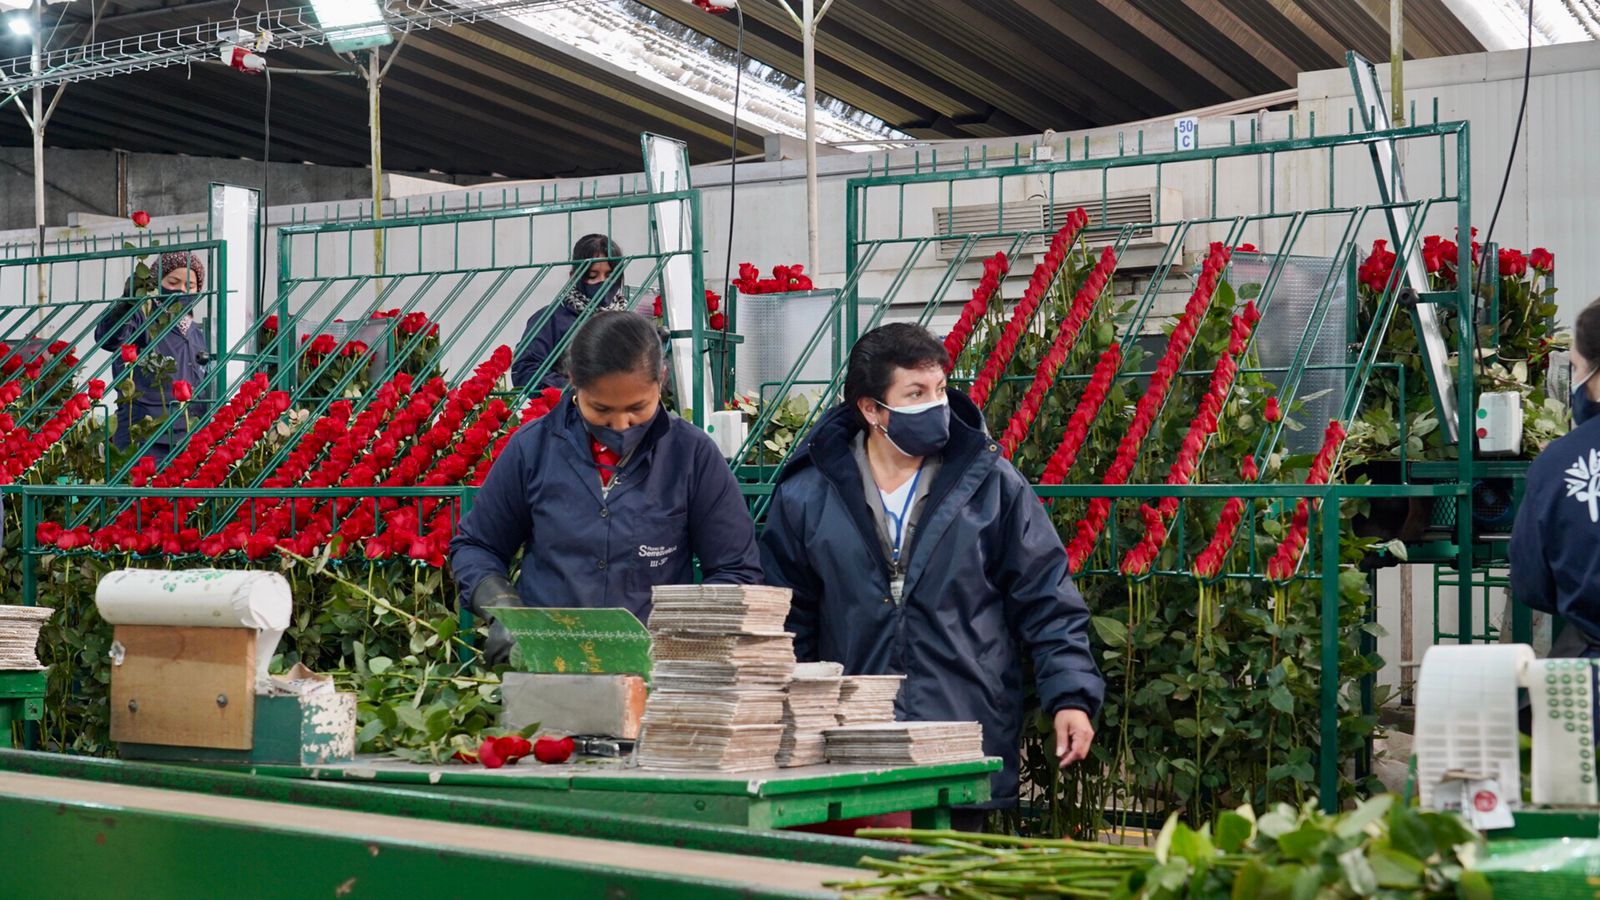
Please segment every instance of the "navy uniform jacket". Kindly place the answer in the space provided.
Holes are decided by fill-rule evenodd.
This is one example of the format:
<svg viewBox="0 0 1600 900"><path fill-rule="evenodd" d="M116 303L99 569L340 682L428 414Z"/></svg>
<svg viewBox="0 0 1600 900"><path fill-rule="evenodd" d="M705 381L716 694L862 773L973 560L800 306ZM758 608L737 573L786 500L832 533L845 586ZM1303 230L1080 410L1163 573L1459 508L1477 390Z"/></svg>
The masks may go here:
<svg viewBox="0 0 1600 900"><path fill-rule="evenodd" d="M527 342L515 359L510 372L513 386L519 388L527 384L540 366L550 355L563 336L572 328L578 316L561 298L554 302L555 310L543 327L534 332L534 327L545 313L544 308L533 315L526 324L523 341ZM564 388L568 380L557 363L551 367L542 380L540 387Z"/></svg>
<svg viewBox="0 0 1600 900"><path fill-rule="evenodd" d="M1514 598L1534 609L1563 616L1587 638L1590 645L1600 645L1600 418L1593 418L1551 443L1529 466L1523 500L1519 508L1510 543L1510 581Z"/></svg>
<svg viewBox="0 0 1600 900"><path fill-rule="evenodd" d="M1041 705L1049 714L1072 707L1097 715L1105 687L1089 648L1087 607L1070 580L1062 541L1030 487L983 430L981 413L964 394L951 390L951 438L910 542L903 602L891 600L890 564L883 551L850 443L860 428L852 411L839 407L826 415L781 474L762 539L762 556L768 583L793 588L795 595L789 623L800 659L840 661L848 674L904 674L906 678L895 707L898 719L977 721L983 725L985 752L1005 759L1005 768L992 779L993 808L1017 803L1019 738L1023 712L1023 651L1030 653Z"/></svg>
<svg viewBox="0 0 1600 900"><path fill-rule="evenodd" d="M642 622L649 619L652 586L694 583L693 558L699 558L705 583L754 584L762 580L753 524L734 476L710 437L689 422L659 411L642 443L615 477L608 495L603 495L586 428L573 401L569 398L545 417L517 431L491 469L450 544L450 562L463 602L468 603L479 582L488 575L506 576L520 549L523 563L515 585L523 605L541 607L629 608Z"/></svg>
<svg viewBox="0 0 1600 900"><path fill-rule="evenodd" d="M182 404L172 399L170 382L153 380L142 366L134 370L133 378L137 394L133 401L119 400L112 443L119 448L126 448L130 441L130 425L148 417L158 421L173 412L169 426L158 438L153 448L155 455L162 456L186 439L186 423ZM198 424L207 415L207 406L198 393L206 371L198 360L207 348L200 328L196 322L183 334L175 325L155 342L153 352L173 359L176 367L170 378L187 382L198 392L188 406L188 420ZM115 303L98 319L95 332L98 345L113 354L113 377L118 382L123 380L127 367L117 355L122 345L133 344L143 353L148 349L153 329L146 316L138 310L130 312L130 305L139 301L128 297L123 302ZM162 294L148 298L155 303L173 303L170 295Z"/></svg>

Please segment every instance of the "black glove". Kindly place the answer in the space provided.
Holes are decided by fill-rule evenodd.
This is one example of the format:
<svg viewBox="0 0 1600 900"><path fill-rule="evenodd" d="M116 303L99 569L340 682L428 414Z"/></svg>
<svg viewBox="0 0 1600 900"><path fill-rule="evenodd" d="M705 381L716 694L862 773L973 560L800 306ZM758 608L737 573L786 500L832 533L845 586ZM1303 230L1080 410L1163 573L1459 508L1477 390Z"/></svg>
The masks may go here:
<svg viewBox="0 0 1600 900"><path fill-rule="evenodd" d="M505 577L492 575L483 579L474 590L467 605L472 612L486 620L489 627L484 649L485 664L496 665L508 662L511 649L516 643L507 629L488 611L495 607L521 605L520 598L515 589Z"/></svg>

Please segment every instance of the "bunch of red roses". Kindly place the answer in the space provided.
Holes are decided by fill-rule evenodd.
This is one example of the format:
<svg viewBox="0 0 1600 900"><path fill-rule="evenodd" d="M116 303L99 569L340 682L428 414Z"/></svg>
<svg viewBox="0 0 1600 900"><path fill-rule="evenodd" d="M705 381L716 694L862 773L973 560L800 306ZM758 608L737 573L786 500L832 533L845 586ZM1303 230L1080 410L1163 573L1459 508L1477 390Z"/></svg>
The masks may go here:
<svg viewBox="0 0 1600 900"><path fill-rule="evenodd" d="M813 280L804 272L804 267L799 264L774 266L772 278L761 278L759 269L751 263L740 263L738 278L734 279L733 284L742 295L768 294L807 291L814 290Z"/></svg>
<svg viewBox="0 0 1600 900"><path fill-rule="evenodd" d="M1301 498L1297 503L1290 527L1267 566L1267 574L1272 580L1285 581L1291 578L1298 567L1300 556L1306 544L1309 527L1309 516L1315 505L1310 498ZM1305 483L1309 485L1327 484L1332 476L1332 468L1347 433L1338 420L1332 420L1326 428L1323 445L1315 456Z"/></svg>
<svg viewBox="0 0 1600 900"><path fill-rule="evenodd" d="M1037 310L1051 286L1069 250L1088 221L1087 213L1080 207L1067 215L1065 224L1054 236L1043 261L1037 265L1030 281L994 349L987 360L971 390L971 399L980 407L985 405L991 392L1009 366L1023 333L1031 323Z"/></svg>
<svg viewBox="0 0 1600 900"><path fill-rule="evenodd" d="M1109 282L1117 262L1113 248L1107 246L1070 305L1067 317L1063 321L1020 406L1009 423L1000 441L1002 451L1009 460L1027 436L1047 394L1054 385L1056 376Z"/></svg>
<svg viewBox="0 0 1600 900"><path fill-rule="evenodd" d="M1096 419L1106 399L1122 361L1120 344L1114 343L1102 353L1084 390L1064 430L1062 439L1046 465L1040 480L1044 484L1061 484L1072 467L1087 437L1088 430Z"/></svg>
<svg viewBox="0 0 1600 900"><path fill-rule="evenodd" d="M987 313L992 300L1009 268L1009 261L1003 252L997 252L994 256L984 261L982 275L969 300L963 307L958 320L944 341L947 356L946 375L950 374L968 343L977 324Z"/></svg>

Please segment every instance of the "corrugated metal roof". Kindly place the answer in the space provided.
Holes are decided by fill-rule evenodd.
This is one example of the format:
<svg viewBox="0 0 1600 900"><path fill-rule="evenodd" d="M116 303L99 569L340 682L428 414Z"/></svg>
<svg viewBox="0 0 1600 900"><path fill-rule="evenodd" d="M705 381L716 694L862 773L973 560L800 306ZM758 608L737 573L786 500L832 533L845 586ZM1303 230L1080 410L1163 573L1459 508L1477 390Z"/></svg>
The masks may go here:
<svg viewBox="0 0 1600 900"><path fill-rule="evenodd" d="M1387 56L1388 0L881 0L838 0L824 21L818 43L818 90L917 138L998 137L1091 127L1144 119L1293 87L1298 72L1337 67L1348 47L1377 58ZM728 154L728 124L723 114L589 57L568 53L501 23L412 34L384 84L384 164L395 170L531 178L638 170L638 133L652 131L683 137L696 163ZM214 66L193 66L81 83L68 88L46 135L50 146L258 158L261 152L264 82ZM364 165L367 159L365 86L359 79L281 74L273 79L273 158L333 165ZM234 0L106 0L97 38L139 34L233 15ZM790 16L773 0L745 0L746 52L791 79L800 78L800 40ZM1407 52L1413 58L1475 52L1484 47L1441 0L1407 0ZM637 12L648 21L675 22L715 39L731 54L733 18L709 15L681 0L643 0ZM276 68L328 69L344 64L327 49L275 51L268 58ZM8 110L0 115L0 144L25 145L30 139L21 117ZM67 13L77 30L68 43L83 41L89 4L74 4ZM760 153L763 132L742 128L739 152ZM239 8L252 13L265 0L247 0Z"/></svg>

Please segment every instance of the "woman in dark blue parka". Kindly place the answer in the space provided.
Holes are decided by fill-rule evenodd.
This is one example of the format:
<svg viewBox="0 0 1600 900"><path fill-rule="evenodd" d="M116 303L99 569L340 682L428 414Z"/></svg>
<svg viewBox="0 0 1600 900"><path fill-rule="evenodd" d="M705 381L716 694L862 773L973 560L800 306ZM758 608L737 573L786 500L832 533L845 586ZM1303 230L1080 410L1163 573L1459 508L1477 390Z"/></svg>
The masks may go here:
<svg viewBox="0 0 1600 900"><path fill-rule="evenodd" d="M753 524L733 473L708 434L667 412L662 405L663 353L658 333L650 320L631 312L597 312L574 337L567 361L574 392L547 416L517 431L493 466L450 543L450 562L462 602L482 617L496 606L621 607L648 621L653 586L693 583L696 557L705 583L758 584L761 574ZM503 628L492 623L486 653L494 661L509 653L510 641ZM513 587L509 575L520 550L520 573Z"/></svg>
<svg viewBox="0 0 1600 900"><path fill-rule="evenodd" d="M598 306L596 312L630 310L631 303L620 272L613 278L613 267L621 264L622 251L618 245L603 234L588 234L579 239L573 248L572 286L549 306L538 311L527 321L520 348L511 368L511 379L514 387L522 387L530 381L584 312L591 306ZM548 369L540 383L544 387L564 388L568 380L559 357Z"/></svg>
<svg viewBox="0 0 1600 900"><path fill-rule="evenodd" d="M761 542L767 583L794 589L794 604L789 622L801 660L838 660L849 674L905 674L896 709L898 719L980 721L986 750L1006 763L993 779L989 810L1017 803L1019 743L1024 701L1023 652L1030 654L1041 706L1054 719L1057 755L1064 766L1087 756L1104 688L1087 638L1088 613L1068 574L1065 552L1055 529L1025 479L1000 454L973 402L945 384L946 353L941 343L915 325L893 324L863 335L851 351L842 404L825 415L780 476ZM984 809L957 810L956 827L981 828Z"/></svg>

